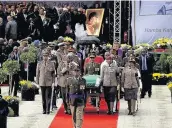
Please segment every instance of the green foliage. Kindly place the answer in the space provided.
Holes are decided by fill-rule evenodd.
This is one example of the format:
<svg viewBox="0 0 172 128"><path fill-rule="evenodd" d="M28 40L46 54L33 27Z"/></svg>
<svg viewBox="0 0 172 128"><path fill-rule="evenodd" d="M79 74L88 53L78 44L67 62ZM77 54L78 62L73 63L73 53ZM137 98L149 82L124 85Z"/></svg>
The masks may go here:
<svg viewBox="0 0 172 128"><path fill-rule="evenodd" d="M20 60L24 63L28 63L26 62L30 63L34 63L36 60L36 54L34 52L30 51L26 52L21 53L20 58Z"/></svg>
<svg viewBox="0 0 172 128"><path fill-rule="evenodd" d="M167 73L167 68L168 64L167 66L167 60L166 62L167 58L168 55L163 53L163 54L160 55L160 59L159 59L161 67L161 72L166 73Z"/></svg>
<svg viewBox="0 0 172 128"><path fill-rule="evenodd" d="M2 66L3 67L3 71L9 75L12 75L18 72L19 70L20 72L20 63L19 65L18 61L12 60L8 60L4 62Z"/></svg>
<svg viewBox="0 0 172 128"><path fill-rule="evenodd" d="M31 44L30 46L29 44L29 52L33 52L33 53L37 54L37 50L38 51L36 47L35 46Z"/></svg>
<svg viewBox="0 0 172 128"><path fill-rule="evenodd" d="M171 55L167 57L167 62L171 68L172 66L172 55Z"/></svg>
<svg viewBox="0 0 172 128"><path fill-rule="evenodd" d="M0 83L2 83L7 80L7 74L1 67L0 69Z"/></svg>

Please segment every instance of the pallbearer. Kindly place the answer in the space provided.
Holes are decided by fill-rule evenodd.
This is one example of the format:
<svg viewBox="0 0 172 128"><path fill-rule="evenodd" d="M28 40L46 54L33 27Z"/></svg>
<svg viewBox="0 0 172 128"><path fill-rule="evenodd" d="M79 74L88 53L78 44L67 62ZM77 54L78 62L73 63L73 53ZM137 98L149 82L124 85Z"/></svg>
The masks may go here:
<svg viewBox="0 0 172 128"><path fill-rule="evenodd" d="M82 128L83 118L85 102L85 95L84 91L85 93L86 80L83 78L82 78L80 74L81 74L80 70L77 66L77 68L75 68L74 72L73 77L69 77L67 80L67 89L68 95L67 102L69 103L71 111L72 117L74 128Z"/></svg>
<svg viewBox="0 0 172 128"><path fill-rule="evenodd" d="M39 62L37 66L36 76L36 80L37 84L39 84L41 88L42 96L43 113L44 114L49 114L50 112L50 107L51 97L52 89L52 85L54 85L55 81L55 67L53 62L52 62L48 59L49 55L47 51L43 51L43 61Z"/></svg>

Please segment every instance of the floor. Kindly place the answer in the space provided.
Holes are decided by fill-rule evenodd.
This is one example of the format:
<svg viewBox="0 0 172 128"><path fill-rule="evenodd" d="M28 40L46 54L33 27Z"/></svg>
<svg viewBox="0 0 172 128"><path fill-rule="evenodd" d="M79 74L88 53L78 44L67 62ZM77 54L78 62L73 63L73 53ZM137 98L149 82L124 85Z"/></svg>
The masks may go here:
<svg viewBox="0 0 172 128"><path fill-rule="evenodd" d="M127 105L126 101L122 100L120 102L120 108L118 122L118 127L116 128L172 128L172 105L170 96L170 92L166 86L165 85L163 86L153 86L153 94L151 98L145 97L145 99L139 100L139 111L138 111L136 116L135 117L127 115L128 111L127 109ZM18 117L9 117L8 120L8 128L48 128L51 122L58 110L52 111L54 112L49 115L43 115L42 113L41 98L40 94L35 96L36 101L20 101L20 116ZM7 86L2 88L2 93L3 95L7 95L8 90ZM62 102L60 98L57 103L59 108Z"/></svg>

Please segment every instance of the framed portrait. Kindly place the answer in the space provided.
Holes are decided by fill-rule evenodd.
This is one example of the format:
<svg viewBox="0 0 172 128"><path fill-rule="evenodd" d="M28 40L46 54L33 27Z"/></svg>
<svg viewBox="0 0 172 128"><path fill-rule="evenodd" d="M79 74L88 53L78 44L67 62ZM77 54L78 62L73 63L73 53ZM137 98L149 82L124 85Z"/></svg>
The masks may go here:
<svg viewBox="0 0 172 128"><path fill-rule="evenodd" d="M87 9L86 12L86 26L87 34L93 36L99 36L101 27L102 26L102 22L104 14L104 9Z"/></svg>

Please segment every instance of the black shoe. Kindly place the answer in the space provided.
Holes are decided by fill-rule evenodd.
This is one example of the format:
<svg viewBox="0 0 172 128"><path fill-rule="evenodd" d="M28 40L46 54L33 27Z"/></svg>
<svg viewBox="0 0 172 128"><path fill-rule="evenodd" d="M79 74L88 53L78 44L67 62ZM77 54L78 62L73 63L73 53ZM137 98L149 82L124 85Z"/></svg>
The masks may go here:
<svg viewBox="0 0 172 128"><path fill-rule="evenodd" d="M57 106L55 105L52 106L54 107L52 108L57 109Z"/></svg>
<svg viewBox="0 0 172 128"><path fill-rule="evenodd" d="M110 111L110 115L113 115L115 113L112 111Z"/></svg>
<svg viewBox="0 0 172 128"><path fill-rule="evenodd" d="M151 94L148 94L148 97L151 98Z"/></svg>
<svg viewBox="0 0 172 128"><path fill-rule="evenodd" d="M135 116L136 114L136 112L132 112L132 115Z"/></svg>
<svg viewBox="0 0 172 128"><path fill-rule="evenodd" d="M132 115L131 111L130 113L129 111L128 115Z"/></svg>
<svg viewBox="0 0 172 128"><path fill-rule="evenodd" d="M43 110L43 114L46 114L45 110L44 112Z"/></svg>
<svg viewBox="0 0 172 128"><path fill-rule="evenodd" d="M140 95L140 98L144 98L146 96L144 95Z"/></svg>
<svg viewBox="0 0 172 128"><path fill-rule="evenodd" d="M45 113L48 114L50 114L50 112Z"/></svg>

